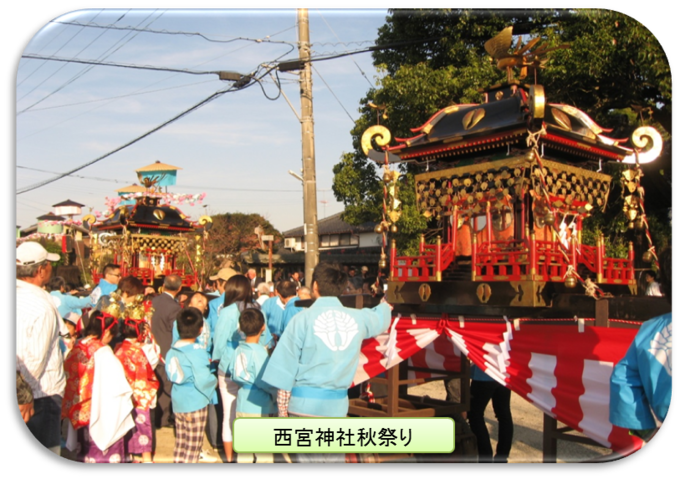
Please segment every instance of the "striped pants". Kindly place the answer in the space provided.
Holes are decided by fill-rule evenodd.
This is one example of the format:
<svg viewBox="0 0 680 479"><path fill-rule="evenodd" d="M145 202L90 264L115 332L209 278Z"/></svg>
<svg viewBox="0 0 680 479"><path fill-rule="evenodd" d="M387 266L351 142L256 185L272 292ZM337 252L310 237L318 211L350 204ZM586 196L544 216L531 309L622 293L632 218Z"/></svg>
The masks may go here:
<svg viewBox="0 0 680 479"><path fill-rule="evenodd" d="M207 419L207 407L190 413L175 413L175 430L174 463L198 463L204 439L205 430Z"/></svg>

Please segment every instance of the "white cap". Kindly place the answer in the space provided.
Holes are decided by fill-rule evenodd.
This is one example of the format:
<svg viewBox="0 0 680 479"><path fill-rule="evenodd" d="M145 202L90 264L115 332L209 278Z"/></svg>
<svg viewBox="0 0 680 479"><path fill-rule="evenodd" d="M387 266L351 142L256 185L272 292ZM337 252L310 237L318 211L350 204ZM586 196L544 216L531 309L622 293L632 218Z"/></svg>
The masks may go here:
<svg viewBox="0 0 680 479"><path fill-rule="evenodd" d="M218 279L224 280L228 280L233 276L239 274L238 272L233 269L229 267L227 267L219 270L217 274L209 277L209 280L214 281Z"/></svg>
<svg viewBox="0 0 680 479"><path fill-rule="evenodd" d="M60 259L60 255L52 253L48 253L42 245L33 241L26 241L17 247L16 252L16 264L20 266L26 266L40 263L46 261L57 261Z"/></svg>

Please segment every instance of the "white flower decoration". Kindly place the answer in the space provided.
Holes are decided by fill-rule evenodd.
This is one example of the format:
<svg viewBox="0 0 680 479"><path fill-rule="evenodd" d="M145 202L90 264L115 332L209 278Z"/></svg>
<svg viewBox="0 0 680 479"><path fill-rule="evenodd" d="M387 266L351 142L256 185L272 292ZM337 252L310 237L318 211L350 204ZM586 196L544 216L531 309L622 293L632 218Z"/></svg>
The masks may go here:
<svg viewBox="0 0 680 479"><path fill-rule="evenodd" d="M324 344L332 351L342 351L348 348L352 340L358 333L358 327L356 321L349 315L342 311L335 311L331 310L324 313L317 317L314 324L314 334L321 339Z"/></svg>
<svg viewBox="0 0 680 479"><path fill-rule="evenodd" d="M672 376L672 323L665 327L654 336L650 342L650 349L647 351L654 356L658 362L662 365L669 375Z"/></svg>

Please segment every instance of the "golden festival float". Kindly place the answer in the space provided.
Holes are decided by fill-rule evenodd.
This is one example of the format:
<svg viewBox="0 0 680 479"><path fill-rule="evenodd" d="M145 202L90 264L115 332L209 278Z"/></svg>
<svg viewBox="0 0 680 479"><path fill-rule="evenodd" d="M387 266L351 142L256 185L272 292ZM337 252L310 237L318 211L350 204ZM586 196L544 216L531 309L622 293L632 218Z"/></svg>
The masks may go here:
<svg viewBox="0 0 680 479"><path fill-rule="evenodd" d="M522 79L528 68L538 68L545 60L547 49L528 44L518 53L508 53L512 38L511 26L486 44L487 51L496 59L499 68L508 72L508 82L484 89L484 103L477 105L453 105L439 111L421 126L412 129L416 136L391 142L391 133L379 124L368 129L361 140L365 153L384 168L385 200L383 220L375 230L380 233L396 232L401 207L396 192L400 173L389 166L400 163L414 163L426 171L415 175L417 206L421 214L437 224L422 236L417 256L401 256L393 240L389 249L390 302L400 304L443 304L479 307L491 313L495 307L538 308L543 315L565 307L556 296L580 292L595 299L637 295L633 243L626 258L606 257L603 237L593 247L582 243L582 223L593 211L606 209L613 178L601 172L603 162L616 162L629 166L623 173L624 210L633 229L644 230L650 246L642 257L647 263L658 260L647 229L640 165L656 160L662 150L662 137L653 127L643 126L634 131L630 139L613 139L583 111L570 105L550 103L541 84L525 84L513 78L513 67L522 68ZM387 266L387 257L383 250L382 268Z"/></svg>
<svg viewBox="0 0 680 479"><path fill-rule="evenodd" d="M484 103L447 106L413 129L413 137L393 139L388 129L379 124L366 129L361 141L364 153L383 168L384 196L382 220L375 229L384 236L380 266L388 275L387 301L394 306L392 328L381 340L364 346L355 384L368 380L373 384L387 384L387 396L376 400L366 393L351 402L350 413L362 416L453 416L469 410L469 367L470 361L544 412L544 462L555 462L557 439L597 444L624 455L641 446L624 431L608 422L609 379L613 365L621 359L643 321L671 310L666 299L639 295L633 242L624 258L608 257L602 236L593 246L583 243L583 220L596 211L606 208L612 189L612 177L601 170L607 161L625 165L621 180L624 209L630 228L639 231L646 240L641 258L649 264L658 261L646 219L641 166L653 161L662 153L662 136L651 126L638 127L628 139L613 139L582 110L574 106L550 102L550 94L539 83L525 83L545 62L549 50L535 39L512 50L512 26L484 44L487 51L507 75L507 81L483 90ZM420 239L419 251L414 255L402 254L388 234L397 232L401 209L398 166L407 162L421 167L415 177L417 208L431 227ZM459 396L454 403L408 395L407 387L441 377L459 380ZM557 420L567 425L557 429Z"/></svg>
<svg viewBox="0 0 680 479"><path fill-rule="evenodd" d="M210 216L201 216L197 222L193 222L172 203L193 205L202 201L206 194L192 195L167 193L167 186L175 184L177 167L158 162L136 170L141 185L134 185L118 190L119 197L107 200L109 214L99 221L91 214L83 218L83 225L91 229L91 248L90 267L94 283L99 281L104 265L111 263L120 265L122 276L133 276L141 280L143 284L156 287L161 286L164 275L175 274L181 277L183 286L196 290L201 286L201 280L204 276L202 256L212 222Z"/></svg>

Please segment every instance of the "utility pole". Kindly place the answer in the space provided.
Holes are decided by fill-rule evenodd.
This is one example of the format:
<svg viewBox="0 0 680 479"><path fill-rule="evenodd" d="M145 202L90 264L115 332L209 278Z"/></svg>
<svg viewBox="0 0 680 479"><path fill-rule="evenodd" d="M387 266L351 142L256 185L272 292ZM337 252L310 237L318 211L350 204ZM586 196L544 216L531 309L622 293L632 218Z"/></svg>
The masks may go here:
<svg viewBox="0 0 680 479"><path fill-rule="evenodd" d="M309 34L309 21L307 9L298 9L298 22L299 56L302 67L300 75L301 116L302 146L303 185L304 217L305 261L305 285L311 288L313 270L318 263L317 199L316 186L314 136L311 72Z"/></svg>

